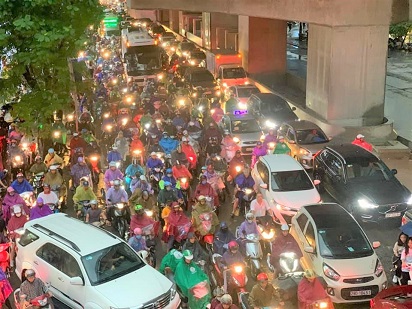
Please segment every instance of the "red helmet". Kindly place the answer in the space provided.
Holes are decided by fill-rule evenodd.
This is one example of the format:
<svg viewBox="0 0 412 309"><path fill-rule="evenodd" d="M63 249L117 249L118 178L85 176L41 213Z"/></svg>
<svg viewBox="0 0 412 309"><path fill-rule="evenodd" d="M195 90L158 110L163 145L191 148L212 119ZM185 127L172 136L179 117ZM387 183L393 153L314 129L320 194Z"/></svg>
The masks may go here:
<svg viewBox="0 0 412 309"><path fill-rule="evenodd" d="M263 273L258 274L257 277L257 281L261 281L268 280L268 276L267 274L262 272Z"/></svg>
<svg viewBox="0 0 412 309"><path fill-rule="evenodd" d="M231 249L237 249L239 246L237 242L233 240L234 241L230 241L228 245L228 248Z"/></svg>

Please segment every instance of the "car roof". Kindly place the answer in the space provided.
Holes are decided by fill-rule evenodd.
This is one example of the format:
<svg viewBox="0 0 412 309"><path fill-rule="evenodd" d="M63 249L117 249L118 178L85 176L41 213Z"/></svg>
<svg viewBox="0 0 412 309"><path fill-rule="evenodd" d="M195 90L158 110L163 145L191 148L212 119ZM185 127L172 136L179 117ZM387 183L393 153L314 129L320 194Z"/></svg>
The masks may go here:
<svg viewBox="0 0 412 309"><path fill-rule="evenodd" d="M171 32L166 32L161 36L163 37L167 36L168 37L175 37L175 35Z"/></svg>
<svg viewBox="0 0 412 309"><path fill-rule="evenodd" d="M341 205L334 203L323 203L319 204L313 204L302 206L302 207L312 218L315 224L318 229L336 227L336 220L339 220L339 222L346 221L357 222L353 218ZM329 222L328 218L333 218L337 219L332 221L334 222Z"/></svg>
<svg viewBox="0 0 412 309"><path fill-rule="evenodd" d="M272 93L257 93L252 95L255 96L261 99L262 100L274 99L278 100L280 99L284 101L287 101L285 100L281 97Z"/></svg>
<svg viewBox="0 0 412 309"><path fill-rule="evenodd" d="M230 86L230 88L239 89L249 89L247 88L260 89L254 85L248 84L250 85L236 85Z"/></svg>
<svg viewBox="0 0 412 309"><path fill-rule="evenodd" d="M360 158L375 161L379 160L374 154L359 146L351 144L352 143L342 143L344 144L340 144L330 145L324 148L328 149L332 150L331 151L336 153L342 157L345 161L351 162L353 158L354 159L358 159Z"/></svg>
<svg viewBox="0 0 412 309"><path fill-rule="evenodd" d="M82 256L92 253L116 244L120 243L120 239L105 230L98 228L62 213L54 214L41 218L30 221L25 224L25 228L30 228L32 232L36 235L40 233L51 239L68 247L77 252Z"/></svg>
<svg viewBox="0 0 412 309"><path fill-rule="evenodd" d="M316 129L322 131L319 126L314 123L310 121L304 120L293 120L291 121L284 122L294 128L296 130Z"/></svg>
<svg viewBox="0 0 412 309"><path fill-rule="evenodd" d="M266 164L269 168L270 172L277 171L286 171L303 170L303 168L295 159L288 155L282 154L271 154L264 156L260 157L260 160Z"/></svg>

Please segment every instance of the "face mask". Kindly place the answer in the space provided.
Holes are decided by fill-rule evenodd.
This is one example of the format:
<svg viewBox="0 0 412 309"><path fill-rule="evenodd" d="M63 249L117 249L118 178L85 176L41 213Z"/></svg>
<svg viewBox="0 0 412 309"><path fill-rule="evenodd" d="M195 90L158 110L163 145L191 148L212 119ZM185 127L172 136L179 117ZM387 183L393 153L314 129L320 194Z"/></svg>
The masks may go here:
<svg viewBox="0 0 412 309"><path fill-rule="evenodd" d="M22 214L20 213L16 213L15 216L17 217L21 217Z"/></svg>
<svg viewBox="0 0 412 309"><path fill-rule="evenodd" d="M207 180L202 180L202 184L206 184L207 182Z"/></svg>
<svg viewBox="0 0 412 309"><path fill-rule="evenodd" d="M172 174L167 174L168 177L172 177Z"/></svg>
<svg viewBox="0 0 412 309"><path fill-rule="evenodd" d="M247 219L248 223L252 223L254 221L252 220L248 220Z"/></svg>
<svg viewBox="0 0 412 309"><path fill-rule="evenodd" d="M166 190L169 191L171 190L171 187L166 187Z"/></svg>

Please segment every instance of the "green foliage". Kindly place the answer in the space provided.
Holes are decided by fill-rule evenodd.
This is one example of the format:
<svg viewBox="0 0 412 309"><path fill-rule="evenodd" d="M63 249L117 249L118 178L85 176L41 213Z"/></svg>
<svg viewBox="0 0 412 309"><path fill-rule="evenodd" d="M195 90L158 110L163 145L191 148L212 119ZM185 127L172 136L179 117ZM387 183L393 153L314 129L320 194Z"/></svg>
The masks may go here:
<svg viewBox="0 0 412 309"><path fill-rule="evenodd" d="M407 34L412 31L412 22L408 21L407 22L403 22L395 24L393 24L390 26L389 33L393 38L397 38L404 39Z"/></svg>
<svg viewBox="0 0 412 309"><path fill-rule="evenodd" d="M103 9L100 5L98 0L0 0L0 54L10 56L7 67L0 80L0 103L15 95L18 86L24 83L30 91L22 96L19 103L14 105L13 115L26 119L26 128L36 123L41 123L45 124L55 109L71 110L72 100L70 93L71 85L67 58L76 57L79 51L85 48L85 42L90 45L90 39L85 32L89 25L97 26L103 15ZM46 124L43 130L48 129Z"/></svg>

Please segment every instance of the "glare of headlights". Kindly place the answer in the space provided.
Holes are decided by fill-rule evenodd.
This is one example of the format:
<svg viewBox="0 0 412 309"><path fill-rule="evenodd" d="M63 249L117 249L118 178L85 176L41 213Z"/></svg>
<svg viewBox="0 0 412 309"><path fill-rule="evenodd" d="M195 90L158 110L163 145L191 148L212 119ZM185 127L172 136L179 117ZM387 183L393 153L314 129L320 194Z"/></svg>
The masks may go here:
<svg viewBox="0 0 412 309"><path fill-rule="evenodd" d="M181 179L182 183L186 183L187 182L187 178L183 178Z"/></svg>
<svg viewBox="0 0 412 309"><path fill-rule="evenodd" d="M181 99L180 101L179 99L179 104L182 105L186 104L185 103L185 100Z"/></svg>
<svg viewBox="0 0 412 309"><path fill-rule="evenodd" d="M234 137L233 140L235 143L239 143L240 141L241 140L237 137Z"/></svg>
<svg viewBox="0 0 412 309"><path fill-rule="evenodd" d="M97 161L98 160L97 156L92 156L94 157L91 157L92 162L93 161Z"/></svg>
<svg viewBox="0 0 412 309"><path fill-rule="evenodd" d="M239 265L237 266L235 266L234 269L236 273L241 273L243 271L243 267Z"/></svg>

